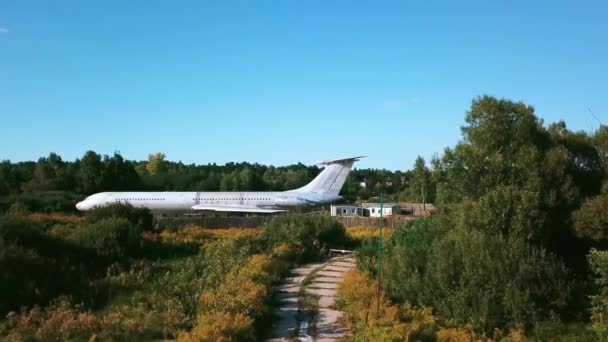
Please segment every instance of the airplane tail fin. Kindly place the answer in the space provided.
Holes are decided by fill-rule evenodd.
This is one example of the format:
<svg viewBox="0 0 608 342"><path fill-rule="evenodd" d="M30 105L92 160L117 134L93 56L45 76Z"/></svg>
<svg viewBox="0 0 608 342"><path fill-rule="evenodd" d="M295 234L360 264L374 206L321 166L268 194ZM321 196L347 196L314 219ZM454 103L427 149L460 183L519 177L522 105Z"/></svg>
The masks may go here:
<svg viewBox="0 0 608 342"><path fill-rule="evenodd" d="M316 193L321 194L338 195L345 182L346 179L355 161L366 156L355 157L332 160L325 160L315 163L321 165L326 165L322 172L309 183L303 187L292 191Z"/></svg>

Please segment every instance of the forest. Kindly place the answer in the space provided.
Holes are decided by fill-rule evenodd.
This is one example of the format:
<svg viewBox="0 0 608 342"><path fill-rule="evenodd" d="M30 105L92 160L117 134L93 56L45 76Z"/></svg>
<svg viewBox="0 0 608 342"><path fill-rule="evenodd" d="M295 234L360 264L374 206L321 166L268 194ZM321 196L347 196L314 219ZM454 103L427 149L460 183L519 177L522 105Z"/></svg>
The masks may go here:
<svg viewBox="0 0 608 342"><path fill-rule="evenodd" d="M338 306L343 310L351 341L575 341L608 340L608 125L589 132L569 130L564 122L544 123L529 104L484 95L473 100L463 122L461 141L436 156L428 163L418 157L411 171L355 170L343 190L346 197L356 200L380 194L435 203L436 209L431 215L384 232L380 275L378 269L376 230L345 229L339 221L325 215L277 215L262 229L206 229L192 225L176 229L152 229L152 216L145 210L117 205L80 214L73 213L74 199L101 190L151 189L162 190L281 190L303 185L318 173L319 168L300 165L273 167L254 164L190 165L166 161L163 154L152 154L146 162L125 161L119 154L109 157L90 152L75 162L66 162L54 153L36 162L2 164L0 172L3 213L0 218L0 318L0 338L10 340L144 340L154 339L250 341L267 337L274 301L273 286L294 265L323 257L329 248L357 249L357 270L349 272L338 289Z"/></svg>

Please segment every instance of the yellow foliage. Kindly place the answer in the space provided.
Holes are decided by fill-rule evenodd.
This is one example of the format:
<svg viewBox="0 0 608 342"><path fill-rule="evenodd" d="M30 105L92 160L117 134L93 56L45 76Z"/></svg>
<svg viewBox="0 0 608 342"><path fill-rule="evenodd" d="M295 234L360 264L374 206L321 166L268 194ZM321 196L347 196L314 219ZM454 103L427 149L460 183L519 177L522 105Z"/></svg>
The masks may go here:
<svg viewBox="0 0 608 342"><path fill-rule="evenodd" d="M268 269L271 264L271 256L267 254L259 254L251 257L245 265L228 273L220 286L209 291L203 292L200 298L203 311L224 311L232 313L240 313L254 317L261 317L268 309L264 302L267 292L267 288L274 279Z"/></svg>
<svg viewBox="0 0 608 342"><path fill-rule="evenodd" d="M393 305L381 292L379 300L379 311L378 305L377 282L370 278L367 274L357 270L351 270L344 275L343 282L339 285L337 303L343 309L349 329L356 331L357 335L365 340L406 340L424 336L433 335L436 328L436 320L430 308L414 308L407 304L400 307Z"/></svg>
<svg viewBox="0 0 608 342"><path fill-rule="evenodd" d="M235 228L213 229L207 229L192 225L187 225L176 230L164 230L154 236L163 242L176 243L194 243L203 246L211 242L219 240L235 240L241 237L250 236L254 236L260 233L260 230L256 228Z"/></svg>
<svg viewBox="0 0 608 342"><path fill-rule="evenodd" d="M279 246L270 254L259 254L251 256L244 264L228 272L218 287L203 292L200 296L200 310L195 327L189 332L179 334L179 341L228 341L255 340L255 331L253 327L253 322L269 313L270 309L267 302L268 291L272 283L276 281L287 265L280 257L288 251L285 246Z"/></svg>
<svg viewBox="0 0 608 342"><path fill-rule="evenodd" d="M347 227L346 230L347 235L352 239L357 240L363 240L367 238L373 237L377 237L379 229L378 227L368 227L358 226L356 227ZM388 238L392 233L393 229L384 228L382 234L383 238Z"/></svg>
<svg viewBox="0 0 608 342"><path fill-rule="evenodd" d="M63 224L69 223L74 224L78 224L83 222L83 218L77 215L72 214L60 213L32 213L28 215L28 218L34 221L41 222L51 222Z"/></svg>
<svg viewBox="0 0 608 342"><path fill-rule="evenodd" d="M241 313L234 314L223 311L207 313L198 316L196 324L193 330L187 333L183 333L178 336L178 341L186 342L191 341L215 341L222 342L250 340L255 340L255 331L253 325L253 319Z"/></svg>
<svg viewBox="0 0 608 342"><path fill-rule="evenodd" d="M151 310L145 305L121 305L107 312L96 316L92 312L83 310L80 306L73 306L67 299L63 299L58 302L44 309L36 308L18 314L12 313L8 316L7 324L9 329L6 337L7 341L19 341L34 340L43 341L94 340L98 339L105 340L135 340L139 338L147 331L153 330L157 327L162 326L164 335L168 337L175 336L186 319L181 310L178 310L178 303L171 301L164 303L166 309L161 312Z"/></svg>
<svg viewBox="0 0 608 342"><path fill-rule="evenodd" d="M464 342L483 341L476 338L474 334L466 329L458 328L441 328L437 333L437 340L440 342Z"/></svg>
<svg viewBox="0 0 608 342"><path fill-rule="evenodd" d="M91 312L84 312L76 308L72 307L68 301L63 300L43 310L37 307L28 311L18 314L11 313L8 317L8 326L11 328L9 333L6 337L7 341L13 341L36 340L47 341L70 340L84 336L93 336L94 332L100 329L101 323Z"/></svg>
<svg viewBox="0 0 608 342"><path fill-rule="evenodd" d="M509 329L509 331L508 335L511 341L514 342L520 342L524 341L524 338L523 325L518 325L513 328Z"/></svg>
<svg viewBox="0 0 608 342"><path fill-rule="evenodd" d="M30 220L41 223L48 228L49 235L59 238L66 238L73 234L76 231L83 228L84 224L83 218L73 214L55 213L32 213L27 216Z"/></svg>
<svg viewBox="0 0 608 342"><path fill-rule="evenodd" d="M275 255L280 256L285 256L290 253L289 246L285 243L279 245L274 248L272 253Z"/></svg>

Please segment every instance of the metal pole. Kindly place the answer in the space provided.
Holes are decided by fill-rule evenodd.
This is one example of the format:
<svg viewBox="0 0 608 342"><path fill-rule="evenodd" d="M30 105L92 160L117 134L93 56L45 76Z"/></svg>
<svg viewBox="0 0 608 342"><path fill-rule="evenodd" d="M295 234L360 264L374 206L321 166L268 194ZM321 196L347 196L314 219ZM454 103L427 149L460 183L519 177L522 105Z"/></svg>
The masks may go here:
<svg viewBox="0 0 608 342"><path fill-rule="evenodd" d="M383 197L380 193L380 214L379 231L377 259L378 268L377 273L377 303L376 318L379 318L380 294L381 287L380 282L381 284L381 267L382 245L382 239L383 217Z"/></svg>

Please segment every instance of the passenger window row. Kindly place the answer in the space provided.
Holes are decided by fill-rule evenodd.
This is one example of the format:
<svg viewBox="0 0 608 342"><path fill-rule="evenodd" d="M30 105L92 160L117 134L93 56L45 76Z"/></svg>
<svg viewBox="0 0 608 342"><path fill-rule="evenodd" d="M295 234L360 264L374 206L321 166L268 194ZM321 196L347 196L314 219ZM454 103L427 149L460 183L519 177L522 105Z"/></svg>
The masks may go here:
<svg viewBox="0 0 608 342"><path fill-rule="evenodd" d="M202 200L200 201L207 200L270 200L270 198L199 198L198 200ZM194 198L192 200L196 200L198 199Z"/></svg>

